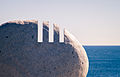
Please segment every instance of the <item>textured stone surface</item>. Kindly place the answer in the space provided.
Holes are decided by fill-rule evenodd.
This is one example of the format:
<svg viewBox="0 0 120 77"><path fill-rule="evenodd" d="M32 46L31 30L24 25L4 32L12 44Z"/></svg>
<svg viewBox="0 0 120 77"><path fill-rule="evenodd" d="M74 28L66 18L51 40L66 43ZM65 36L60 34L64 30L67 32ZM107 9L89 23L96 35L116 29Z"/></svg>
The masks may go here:
<svg viewBox="0 0 120 77"><path fill-rule="evenodd" d="M0 77L86 77L88 70L88 59L86 53L84 49L79 43L70 33L65 30L65 32L64 37L65 41L64 43L60 43L58 42L59 36L59 27L55 26L54 29L54 36L55 42L51 43L48 42L48 32L49 26L48 28L47 24L43 24L44 42L40 43L37 42L37 21L11 21L13 22L8 22L0 26Z"/></svg>

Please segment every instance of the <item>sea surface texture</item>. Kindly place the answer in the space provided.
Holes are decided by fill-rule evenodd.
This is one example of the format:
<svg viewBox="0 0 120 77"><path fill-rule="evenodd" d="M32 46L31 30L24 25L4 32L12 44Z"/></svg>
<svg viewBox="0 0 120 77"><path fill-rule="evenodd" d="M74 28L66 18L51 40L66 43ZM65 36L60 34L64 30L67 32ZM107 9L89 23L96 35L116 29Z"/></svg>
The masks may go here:
<svg viewBox="0 0 120 77"><path fill-rule="evenodd" d="M89 65L89 71L87 77L120 77L120 46L84 46L85 49L88 55L89 61L90 62Z"/></svg>

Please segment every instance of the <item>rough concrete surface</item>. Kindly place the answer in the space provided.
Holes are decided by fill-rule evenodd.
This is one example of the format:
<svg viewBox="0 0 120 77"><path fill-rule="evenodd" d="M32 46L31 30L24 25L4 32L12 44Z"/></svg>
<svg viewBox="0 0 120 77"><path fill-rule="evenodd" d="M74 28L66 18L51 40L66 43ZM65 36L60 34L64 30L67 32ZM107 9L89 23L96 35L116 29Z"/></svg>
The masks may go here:
<svg viewBox="0 0 120 77"><path fill-rule="evenodd" d="M69 32L65 30L64 35L65 36L64 39L65 39L64 43L59 43L59 27L55 26L54 29L54 36L55 42L51 43L48 42L48 34L49 27L45 24L43 24L43 41L45 42L39 43L37 41L37 29L38 25L37 21L11 21L13 22L8 22L1 25L0 28L0 77L86 77L88 70L88 58L84 49L80 44Z"/></svg>

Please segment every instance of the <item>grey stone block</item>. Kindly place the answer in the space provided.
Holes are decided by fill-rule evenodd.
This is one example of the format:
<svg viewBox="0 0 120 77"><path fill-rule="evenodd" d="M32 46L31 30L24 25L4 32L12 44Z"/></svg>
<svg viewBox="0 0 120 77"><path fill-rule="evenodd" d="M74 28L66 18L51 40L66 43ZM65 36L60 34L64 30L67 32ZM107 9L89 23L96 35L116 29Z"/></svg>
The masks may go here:
<svg viewBox="0 0 120 77"><path fill-rule="evenodd" d="M38 43L37 40L37 28L38 26L37 21L11 21L13 22L8 22L0 26L0 77L86 77L88 70L88 58L86 53L84 49L76 39L69 33L65 30L64 37L65 40L64 43L59 43L59 27L54 26L54 37L55 41L53 43L49 43L48 40L48 33L49 27L45 24L43 24L43 27L44 39L42 43Z"/></svg>

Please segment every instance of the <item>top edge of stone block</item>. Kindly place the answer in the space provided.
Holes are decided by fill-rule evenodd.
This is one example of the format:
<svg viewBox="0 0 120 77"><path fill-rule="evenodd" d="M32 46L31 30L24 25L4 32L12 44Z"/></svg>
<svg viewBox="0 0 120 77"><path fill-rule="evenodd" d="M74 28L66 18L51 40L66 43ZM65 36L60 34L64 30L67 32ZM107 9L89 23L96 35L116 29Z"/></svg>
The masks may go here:
<svg viewBox="0 0 120 77"><path fill-rule="evenodd" d="M2 24L0 24L0 26L7 24L13 24L11 23L18 24L22 24L22 25L31 23L36 24L38 24L38 21L36 20L12 20L14 21L9 21Z"/></svg>

